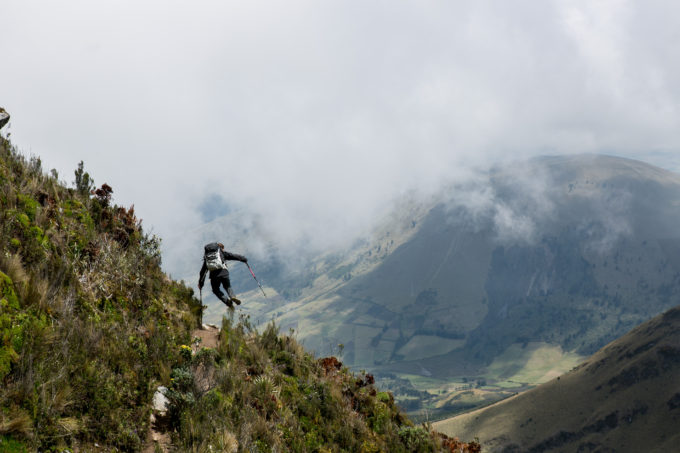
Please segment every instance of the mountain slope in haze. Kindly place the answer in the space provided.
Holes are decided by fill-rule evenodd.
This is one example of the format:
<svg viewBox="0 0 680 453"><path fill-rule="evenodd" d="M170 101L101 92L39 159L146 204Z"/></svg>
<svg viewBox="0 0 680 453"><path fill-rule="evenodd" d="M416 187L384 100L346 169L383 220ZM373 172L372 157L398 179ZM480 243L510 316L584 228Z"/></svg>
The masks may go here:
<svg viewBox="0 0 680 453"><path fill-rule="evenodd" d="M373 358L374 364L424 359L413 353L422 337L433 336L444 340L465 340L451 343L452 361L487 364L512 344L540 341L588 354L638 323L670 307L680 288L680 234L675 226L680 222L680 177L635 161L597 156L578 156L567 158L544 158L516 168L505 168L491 172L488 206L466 206L460 198L435 205L421 221L419 231L408 241L388 255L376 270L352 279L335 293L340 297L337 311L346 310L346 301L361 300L360 305L379 313L377 327L369 341L378 344L383 353ZM359 350L365 346L357 335L354 342ZM356 357L355 362L368 365L366 359ZM409 344L410 358L404 351Z"/></svg>
<svg viewBox="0 0 680 453"><path fill-rule="evenodd" d="M598 155L576 155L538 158L493 169L426 200L405 200L381 220L377 228L344 250L297 257L297 261L287 261L259 223L238 230L239 214L214 220L204 231L203 241L220 236L245 245L246 237L256 231L268 245L257 250L236 249L258 257L256 271L268 290L269 298L263 299L246 270L235 267L232 281L251 291L244 295L249 313L264 321L274 318L284 329L294 328L307 347L326 355L342 344L345 363L379 373L454 380L461 384L472 382L522 389L570 369L579 357L585 357L632 328L671 307L680 295L680 176L634 160ZM539 362L544 372L529 369L536 361L532 351L550 357ZM213 305L207 316L219 316L224 307ZM195 279L196 269L187 270L187 278ZM201 244L193 246L200 255Z"/></svg>
<svg viewBox="0 0 680 453"><path fill-rule="evenodd" d="M397 212L370 240L342 254L322 256L311 260L296 303L277 305L267 314L277 314L282 326L295 325L311 347L320 350L338 342L345 344L345 360L363 366L419 361L451 352L458 363L488 364L510 345L538 341L589 354L634 326L670 307L680 291L680 198L680 176L636 161L603 156L546 157L493 171L478 187L453 188L434 201ZM272 284L266 272L262 278Z"/></svg>
<svg viewBox="0 0 680 453"><path fill-rule="evenodd" d="M483 439L483 451L496 452L593 451L632 451L659 452L676 451L680 442L680 325L680 307L676 307L636 328L599 351L577 368L560 377L531 390L486 408L433 424L437 430Z"/></svg>

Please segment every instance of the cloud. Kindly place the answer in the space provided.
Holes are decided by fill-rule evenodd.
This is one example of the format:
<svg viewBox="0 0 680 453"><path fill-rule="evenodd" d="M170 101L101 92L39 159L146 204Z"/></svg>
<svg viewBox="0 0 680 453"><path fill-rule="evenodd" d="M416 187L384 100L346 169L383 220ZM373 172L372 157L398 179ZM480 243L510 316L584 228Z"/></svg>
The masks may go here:
<svg viewBox="0 0 680 453"><path fill-rule="evenodd" d="M168 239L190 234L204 221L206 203L216 194L245 219L258 218L283 242L318 247L341 244L367 228L396 197L412 190L429 195L446 183L469 179L473 168L496 162L541 154L605 152L642 157L653 150L656 157L676 153L679 145L680 58L673 48L679 5L670 1L635 2L617 1L536 2L446 1L407 2L221 1L65 1L53 4L28 0L3 3L0 84L0 100L12 115L13 140L27 152L38 154L68 182L77 163L82 159L97 182L112 185L116 202L135 205L146 225ZM531 228L509 212L499 214L499 222L511 221L523 231Z"/></svg>

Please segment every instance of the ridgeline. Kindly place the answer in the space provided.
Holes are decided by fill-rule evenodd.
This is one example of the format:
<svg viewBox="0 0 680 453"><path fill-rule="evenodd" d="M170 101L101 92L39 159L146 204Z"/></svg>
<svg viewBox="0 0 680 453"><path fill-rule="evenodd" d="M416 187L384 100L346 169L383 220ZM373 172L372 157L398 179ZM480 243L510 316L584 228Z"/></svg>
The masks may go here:
<svg viewBox="0 0 680 453"><path fill-rule="evenodd" d="M80 162L72 188L61 182L56 171L45 172L38 157L25 158L10 142L0 136L0 452L62 451L226 451L430 452L479 451L478 443L465 444L432 431L428 425L416 426L396 407L393 396L376 388L371 374L353 374L334 358L316 359L297 342L293 333L282 335L272 322L259 333L246 316L225 318L215 347L204 347L192 332L200 326L201 304L184 282L171 281L161 270L160 239L145 233L133 209L112 204L113 189L105 183L98 188ZM167 399L166 411L154 411L153 400L158 388ZM170 445L154 444L151 433L163 432Z"/></svg>
<svg viewBox="0 0 680 453"><path fill-rule="evenodd" d="M454 432L466 436L481 436L485 452L664 452L677 451L680 444L680 390L680 305L640 325L622 337L612 342L569 372L533 389L490 406L436 423L435 427L445 432Z"/></svg>

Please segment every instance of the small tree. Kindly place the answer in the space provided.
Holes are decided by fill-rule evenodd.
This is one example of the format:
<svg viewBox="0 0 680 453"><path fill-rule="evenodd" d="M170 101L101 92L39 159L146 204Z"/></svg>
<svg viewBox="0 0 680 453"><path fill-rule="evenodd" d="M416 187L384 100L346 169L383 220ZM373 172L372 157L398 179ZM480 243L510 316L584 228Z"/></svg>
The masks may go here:
<svg viewBox="0 0 680 453"><path fill-rule="evenodd" d="M113 191L113 190L108 184L104 183L102 186L94 191L94 195L103 208L109 207L110 203Z"/></svg>
<svg viewBox="0 0 680 453"><path fill-rule="evenodd" d="M74 173L75 177L74 185L78 193L84 196L89 196L90 193L95 186L94 181L87 172L84 171L84 162L80 161L77 168Z"/></svg>

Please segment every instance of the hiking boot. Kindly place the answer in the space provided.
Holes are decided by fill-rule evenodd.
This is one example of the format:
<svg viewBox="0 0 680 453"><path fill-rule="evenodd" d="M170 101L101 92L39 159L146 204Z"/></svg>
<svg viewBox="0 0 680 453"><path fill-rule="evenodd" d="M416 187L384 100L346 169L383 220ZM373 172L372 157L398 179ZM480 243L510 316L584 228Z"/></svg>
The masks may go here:
<svg viewBox="0 0 680 453"><path fill-rule="evenodd" d="M237 305L240 305L241 303L242 302L238 299L234 297L232 297L231 300L233 302Z"/></svg>
<svg viewBox="0 0 680 453"><path fill-rule="evenodd" d="M226 300L228 301L223 301L224 303L228 308L233 310L234 308L234 307L231 300Z"/></svg>

